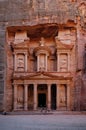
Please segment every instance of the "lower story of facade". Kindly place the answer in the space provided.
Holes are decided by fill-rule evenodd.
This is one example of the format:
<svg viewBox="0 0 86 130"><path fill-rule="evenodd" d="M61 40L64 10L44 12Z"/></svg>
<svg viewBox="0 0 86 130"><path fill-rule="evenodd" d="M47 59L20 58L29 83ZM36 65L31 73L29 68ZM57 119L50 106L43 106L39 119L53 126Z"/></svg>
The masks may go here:
<svg viewBox="0 0 86 130"><path fill-rule="evenodd" d="M34 79L26 80L14 80L13 87L13 109L14 111L21 110L26 110L24 111L29 110L27 111L32 110L39 110L43 108L46 108L48 110L71 110L71 81L69 80L60 80L56 79L58 80L49 79L45 78L46 79L36 79L32 80Z"/></svg>

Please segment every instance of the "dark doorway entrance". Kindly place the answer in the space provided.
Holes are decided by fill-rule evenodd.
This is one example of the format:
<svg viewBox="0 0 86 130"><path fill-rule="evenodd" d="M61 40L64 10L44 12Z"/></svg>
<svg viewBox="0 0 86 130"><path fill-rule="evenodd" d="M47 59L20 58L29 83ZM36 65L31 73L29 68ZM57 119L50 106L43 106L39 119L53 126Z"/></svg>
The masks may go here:
<svg viewBox="0 0 86 130"><path fill-rule="evenodd" d="M54 84L52 84L51 89L51 106L52 110L56 110L56 85Z"/></svg>
<svg viewBox="0 0 86 130"><path fill-rule="evenodd" d="M43 94L38 94L38 107L46 107L46 94L42 93Z"/></svg>

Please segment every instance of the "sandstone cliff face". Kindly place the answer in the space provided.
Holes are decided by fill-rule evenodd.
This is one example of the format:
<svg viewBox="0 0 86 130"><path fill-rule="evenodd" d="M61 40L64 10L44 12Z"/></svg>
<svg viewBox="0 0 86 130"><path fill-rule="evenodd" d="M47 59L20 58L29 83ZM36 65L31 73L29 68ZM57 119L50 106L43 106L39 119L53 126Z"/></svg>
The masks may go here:
<svg viewBox="0 0 86 130"><path fill-rule="evenodd" d="M85 73L83 75L83 67L84 59L83 61L84 50L84 46L86 43L86 4L86 0L46 0L48 1L44 0L0 0L0 110L3 110L4 102L4 96L6 99L6 70L7 66L6 57L6 31L7 27L12 26L24 26L41 24L50 23L55 23L61 26L63 24L68 25L69 27L69 22L73 22L77 31L76 37L77 37L76 45L77 59L76 57L77 61L76 70L77 70L76 75L76 80L78 83L80 76L83 83L80 87L83 86L84 86L83 90L84 90L86 86L86 82ZM75 106L77 110L77 107L80 108L80 104L84 104L85 104L86 100L86 98L85 94L84 95L83 99L82 97L83 103L81 103L80 99L77 98L77 102L79 101L79 106ZM80 90L79 88L79 92L81 95L81 89ZM82 105L84 106L85 109L86 107L86 105ZM75 86L76 86L78 87L79 86L75 84ZM86 90L83 92L86 93L85 92ZM79 75L79 79L78 77Z"/></svg>

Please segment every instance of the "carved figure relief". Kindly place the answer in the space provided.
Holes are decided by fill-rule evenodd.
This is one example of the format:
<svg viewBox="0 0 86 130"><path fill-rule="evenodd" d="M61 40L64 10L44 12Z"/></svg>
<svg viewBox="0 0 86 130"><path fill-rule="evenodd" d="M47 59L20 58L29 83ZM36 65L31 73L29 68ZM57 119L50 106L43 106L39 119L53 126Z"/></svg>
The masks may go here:
<svg viewBox="0 0 86 130"><path fill-rule="evenodd" d="M60 57L60 71L63 72L67 71L68 65L68 60L67 62L68 58L66 54L61 54Z"/></svg>
<svg viewBox="0 0 86 130"><path fill-rule="evenodd" d="M86 7L85 3L81 3L81 5L79 7L79 11L80 15L84 17L86 14Z"/></svg>
<svg viewBox="0 0 86 130"><path fill-rule="evenodd" d="M20 71L24 71L24 55L22 54L20 55L18 55L17 58L17 70Z"/></svg>
<svg viewBox="0 0 86 130"><path fill-rule="evenodd" d="M86 4L85 3L81 3L79 7L78 8L79 13L81 18L81 25L85 27L86 21Z"/></svg>
<svg viewBox="0 0 86 130"><path fill-rule="evenodd" d="M60 106L61 106L65 107L66 105L67 93L65 85L61 85L60 90Z"/></svg>

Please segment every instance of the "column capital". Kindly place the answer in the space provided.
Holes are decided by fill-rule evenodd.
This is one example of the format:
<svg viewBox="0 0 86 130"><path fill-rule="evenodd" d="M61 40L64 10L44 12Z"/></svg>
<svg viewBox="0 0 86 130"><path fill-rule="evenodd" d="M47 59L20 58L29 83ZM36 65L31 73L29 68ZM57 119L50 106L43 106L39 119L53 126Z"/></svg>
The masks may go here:
<svg viewBox="0 0 86 130"><path fill-rule="evenodd" d="M24 84L24 87L28 87L28 84Z"/></svg>
<svg viewBox="0 0 86 130"><path fill-rule="evenodd" d="M62 84L58 83L57 82L56 86L60 86Z"/></svg>
<svg viewBox="0 0 86 130"><path fill-rule="evenodd" d="M26 52L22 53L25 55L28 55L28 53Z"/></svg>
<svg viewBox="0 0 86 130"><path fill-rule="evenodd" d="M48 84L46 85L51 87L51 84Z"/></svg>
<svg viewBox="0 0 86 130"><path fill-rule="evenodd" d="M13 52L13 55L17 55L17 52Z"/></svg>
<svg viewBox="0 0 86 130"><path fill-rule="evenodd" d="M17 84L13 84L14 87L17 87L19 85Z"/></svg>
<svg viewBox="0 0 86 130"><path fill-rule="evenodd" d="M60 55L61 53L62 52L57 52L57 55Z"/></svg>
<svg viewBox="0 0 86 130"><path fill-rule="evenodd" d="M32 85L37 86L37 84L35 83Z"/></svg>

